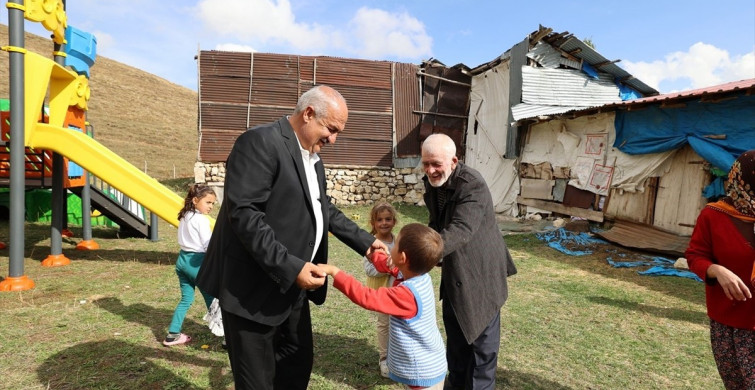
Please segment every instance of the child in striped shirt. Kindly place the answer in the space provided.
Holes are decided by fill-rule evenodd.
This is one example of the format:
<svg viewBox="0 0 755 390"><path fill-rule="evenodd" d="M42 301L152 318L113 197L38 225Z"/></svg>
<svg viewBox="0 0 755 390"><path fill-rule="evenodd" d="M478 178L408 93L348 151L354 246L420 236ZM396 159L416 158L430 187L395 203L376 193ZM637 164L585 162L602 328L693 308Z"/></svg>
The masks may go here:
<svg viewBox="0 0 755 390"><path fill-rule="evenodd" d="M428 273L438 262L442 256L443 242L439 234L423 224L412 223L403 227L397 236L389 258L381 251L373 252L372 260L378 271L396 274L400 271L404 279L399 285L391 287L381 287L375 290L363 285L352 276L329 264L318 264L322 270L333 277L333 285L353 301L364 308L389 315L390 319L387 364L389 369L389 377L411 389L442 389L447 369L444 344L436 320L435 297L432 281Z"/></svg>

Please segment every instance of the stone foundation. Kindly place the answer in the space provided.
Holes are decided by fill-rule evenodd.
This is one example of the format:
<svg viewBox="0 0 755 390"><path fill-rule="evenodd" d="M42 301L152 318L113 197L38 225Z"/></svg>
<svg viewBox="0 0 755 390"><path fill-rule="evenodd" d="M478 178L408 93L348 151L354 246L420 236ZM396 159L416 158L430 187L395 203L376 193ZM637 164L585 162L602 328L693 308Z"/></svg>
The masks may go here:
<svg viewBox="0 0 755 390"><path fill-rule="evenodd" d="M423 199L424 187L421 179L424 173L414 168L391 168L325 165L325 170L327 181L327 193L335 205L364 205L382 201L407 204L424 205ZM225 163L208 163L196 162L194 169L196 183L206 183L215 189L220 203L223 198L223 187L225 176Z"/></svg>

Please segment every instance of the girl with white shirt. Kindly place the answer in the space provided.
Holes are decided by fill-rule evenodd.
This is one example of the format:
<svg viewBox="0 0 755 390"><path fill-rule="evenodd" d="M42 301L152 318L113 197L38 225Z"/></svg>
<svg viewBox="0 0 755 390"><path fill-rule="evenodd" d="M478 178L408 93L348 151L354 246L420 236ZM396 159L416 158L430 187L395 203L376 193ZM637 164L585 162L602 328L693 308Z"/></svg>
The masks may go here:
<svg viewBox="0 0 755 390"><path fill-rule="evenodd" d="M195 283L196 277L205 255L212 231L210 220L207 215L211 212L216 201L216 194L210 187L202 184L195 184L190 188L184 202L184 206L178 214L179 225L177 234L180 251L176 263L176 273L178 277L181 294L181 299L174 312L169 328L169 332L163 342L164 346L170 346L184 344L191 341L191 337L181 332L182 325L187 312L193 302L195 293ZM213 297L199 289L209 310Z"/></svg>

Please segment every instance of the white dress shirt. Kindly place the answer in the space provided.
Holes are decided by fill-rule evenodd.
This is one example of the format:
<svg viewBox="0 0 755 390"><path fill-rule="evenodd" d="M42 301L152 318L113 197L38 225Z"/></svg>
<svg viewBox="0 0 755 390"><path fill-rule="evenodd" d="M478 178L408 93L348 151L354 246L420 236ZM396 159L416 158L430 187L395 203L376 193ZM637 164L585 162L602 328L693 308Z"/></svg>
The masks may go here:
<svg viewBox="0 0 755 390"><path fill-rule="evenodd" d="M322 194L321 196L319 185L315 168L315 164L321 160L316 153L311 153L302 147L297 135L297 141L299 145L302 156L303 163L306 175L307 182L315 218L316 226L315 244L313 249L312 256L309 260L312 261L318 249L322 239L323 229L323 217L321 205Z"/></svg>

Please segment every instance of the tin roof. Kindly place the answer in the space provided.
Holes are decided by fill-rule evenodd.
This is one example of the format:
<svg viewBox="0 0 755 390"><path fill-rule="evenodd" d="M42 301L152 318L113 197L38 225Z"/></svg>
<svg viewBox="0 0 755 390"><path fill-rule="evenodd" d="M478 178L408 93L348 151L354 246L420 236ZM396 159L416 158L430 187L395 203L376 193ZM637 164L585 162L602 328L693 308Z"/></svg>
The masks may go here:
<svg viewBox="0 0 755 390"><path fill-rule="evenodd" d="M572 110L551 114L568 114L571 116L578 116L587 115L596 112L601 112L612 111L619 107L630 109L639 106L650 104L671 104L694 99L705 99L710 98L711 100L743 92L750 94L755 94L755 78L751 78L703 88L659 95L637 99L606 104L598 107L582 108L576 108Z"/></svg>
<svg viewBox="0 0 755 390"><path fill-rule="evenodd" d="M644 96L659 95L658 91L633 76L616 64L621 60L609 60L569 32L553 33L553 29L540 25L537 30L528 35L529 44L535 56L542 54L546 50L541 47L537 47L539 42L544 42L566 55L563 61L572 62L585 62L598 70L610 74L616 80L634 89ZM488 69L509 58L510 50L493 60L470 69L470 74L482 73Z"/></svg>
<svg viewBox="0 0 755 390"><path fill-rule="evenodd" d="M605 106L626 106L654 102L662 102L680 100L690 98L702 97L707 95L726 94L740 90L752 89L755 88L755 78L750 79L746 79L708 87L691 90L676 92L630 100L607 105Z"/></svg>

